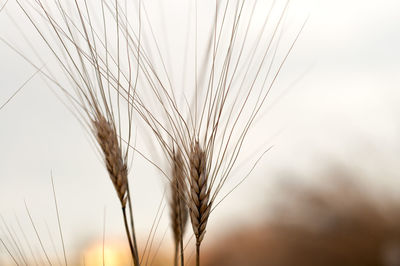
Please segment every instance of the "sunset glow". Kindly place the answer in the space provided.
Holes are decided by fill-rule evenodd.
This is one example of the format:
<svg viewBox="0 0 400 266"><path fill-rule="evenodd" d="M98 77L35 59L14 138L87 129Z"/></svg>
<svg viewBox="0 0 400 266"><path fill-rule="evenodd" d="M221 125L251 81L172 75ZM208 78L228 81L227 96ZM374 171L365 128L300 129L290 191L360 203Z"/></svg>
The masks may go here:
<svg viewBox="0 0 400 266"><path fill-rule="evenodd" d="M130 265L129 253L127 248L123 242L119 241L106 241L104 248L104 265L115 266ZM85 265L90 266L94 266L103 265L103 242L96 242L90 246L84 251L84 255Z"/></svg>

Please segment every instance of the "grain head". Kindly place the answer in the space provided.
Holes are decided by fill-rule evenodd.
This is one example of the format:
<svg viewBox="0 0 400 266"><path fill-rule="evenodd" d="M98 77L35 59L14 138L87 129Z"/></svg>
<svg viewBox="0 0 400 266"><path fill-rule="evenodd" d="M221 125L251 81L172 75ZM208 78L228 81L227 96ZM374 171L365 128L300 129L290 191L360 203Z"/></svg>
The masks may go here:
<svg viewBox="0 0 400 266"><path fill-rule="evenodd" d="M189 204L190 216L193 229L194 233L196 237L196 244L200 245L205 235L207 222L209 217L211 204L209 204L209 193L208 189L207 182L208 175L206 167L206 155L197 140L191 147L189 160L190 162L190 197Z"/></svg>
<svg viewBox="0 0 400 266"><path fill-rule="evenodd" d="M104 116L99 116L97 119L92 121L94 128L96 137L104 156L106 167L112 182L116 191L121 202L122 207L126 207L127 197L128 182L127 179L127 166L122 156L122 152L119 144L117 134L115 128L112 123L108 122Z"/></svg>
<svg viewBox="0 0 400 266"><path fill-rule="evenodd" d="M184 175L184 166L181 154L179 151L174 153L173 160L173 164L171 186L171 193L172 195L170 203L171 213L171 219L174 238L175 243L178 244L181 240L183 236L186 223L188 219L188 212L186 204L186 189Z"/></svg>

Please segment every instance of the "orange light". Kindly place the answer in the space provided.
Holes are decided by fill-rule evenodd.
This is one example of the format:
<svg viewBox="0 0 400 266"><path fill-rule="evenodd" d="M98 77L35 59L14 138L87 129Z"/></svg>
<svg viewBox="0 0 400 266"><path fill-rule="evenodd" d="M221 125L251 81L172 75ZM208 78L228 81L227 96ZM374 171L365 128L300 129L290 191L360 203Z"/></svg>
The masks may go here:
<svg viewBox="0 0 400 266"><path fill-rule="evenodd" d="M92 245L84 252L85 262L86 266L96 266L103 265L103 256L104 258L104 265L111 266L125 266L131 264L131 260L129 255L129 251L124 243L117 241L109 241L109 240L105 243L104 250L104 257L103 254L103 243L97 242Z"/></svg>

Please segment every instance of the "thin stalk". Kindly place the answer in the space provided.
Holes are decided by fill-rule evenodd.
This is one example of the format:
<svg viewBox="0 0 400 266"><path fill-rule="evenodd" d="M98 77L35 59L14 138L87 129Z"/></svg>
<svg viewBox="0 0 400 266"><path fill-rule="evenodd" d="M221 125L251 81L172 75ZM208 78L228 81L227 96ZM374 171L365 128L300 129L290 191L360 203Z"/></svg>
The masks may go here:
<svg viewBox="0 0 400 266"><path fill-rule="evenodd" d="M196 244L196 266L200 266L200 242L197 241Z"/></svg>
<svg viewBox="0 0 400 266"><path fill-rule="evenodd" d="M62 231L60 217L59 212L56 195L54 183L53 177L51 172L52 191L53 190L54 201L56 210L58 226L60 236L62 245L64 260L64 262L65 266L67 266L68 265L66 253L64 240Z"/></svg>
<svg viewBox="0 0 400 266"><path fill-rule="evenodd" d="M184 257L183 240L183 223L183 219L182 215L181 208L179 208L179 212L180 228L181 235L180 238L180 243L177 245L180 245L180 252L181 266L184 266ZM179 207L181 203L181 199L179 199ZM178 254L178 249L176 249L176 254Z"/></svg>
<svg viewBox="0 0 400 266"><path fill-rule="evenodd" d="M124 224L130 248L131 253L134 263L135 266L139 266L139 262L137 256L134 254L136 254L135 250L133 246L132 239L130 233L129 227L127 219L126 211L126 207L122 207L123 216L124 220Z"/></svg>
<svg viewBox="0 0 400 266"><path fill-rule="evenodd" d="M183 254L183 238L182 236L180 245L181 247L181 266L184 266L185 264L185 258Z"/></svg>
<svg viewBox="0 0 400 266"><path fill-rule="evenodd" d="M175 247L174 262L174 266L178 266L178 257L179 247L179 243L175 243Z"/></svg>
<svg viewBox="0 0 400 266"><path fill-rule="evenodd" d="M132 204L131 201L130 192L129 185L127 190L128 192L128 201L130 213L131 228L132 232L131 233L133 241L134 250L135 252L135 256L138 261L138 265L139 265L139 261L138 248L136 238L134 223L133 216Z"/></svg>
<svg viewBox="0 0 400 266"><path fill-rule="evenodd" d="M180 240L180 246L181 262L181 266L184 266L184 254L183 239L183 235Z"/></svg>
<svg viewBox="0 0 400 266"><path fill-rule="evenodd" d="M175 248L174 265L177 266L178 266L178 259L180 256L180 266L184 266L184 257L183 238L183 222L181 210L179 207L178 214L180 222L180 231L181 233L179 242L176 242L175 244ZM180 205L180 200L178 202Z"/></svg>

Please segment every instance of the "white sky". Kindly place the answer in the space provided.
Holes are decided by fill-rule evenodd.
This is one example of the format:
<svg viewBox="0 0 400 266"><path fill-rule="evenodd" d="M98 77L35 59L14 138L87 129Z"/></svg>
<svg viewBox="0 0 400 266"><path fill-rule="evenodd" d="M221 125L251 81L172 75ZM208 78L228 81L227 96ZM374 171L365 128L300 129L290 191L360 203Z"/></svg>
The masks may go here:
<svg viewBox="0 0 400 266"><path fill-rule="evenodd" d="M276 85L274 93L279 99L268 111L250 137L249 145L257 146L260 138L274 145L274 149L265 157L250 179L246 182L211 215L208 231L215 232L229 220L250 221L268 198L267 194L272 184L277 181L281 172L296 172L300 175L306 175L322 167L325 160L333 160L356 167L372 176L383 172L388 178L381 177L377 183L400 185L394 178L399 171L400 133L400 72L400 2L395 0L311 0L305 1L293 0L288 19L293 19L294 23L310 15L308 23ZM38 225L46 238L45 220L56 237L57 229L51 189L50 170L54 175L67 246L71 250L77 242L88 237L101 239L103 208L107 207L107 230L109 235L124 234L117 199L102 163L89 141L85 132L73 116L37 76L0 113L1 130L0 147L0 213L8 223L15 223L14 212L28 229L28 219L24 211L24 200L26 200ZM136 224L141 237L145 237L150 227L160 200L165 183L151 166L138 159L133 162L131 174L136 213ZM5 45L0 42L0 105L33 73L32 67ZM22 46L8 15L18 18L18 25L23 29L28 27L22 16L16 15L17 9L11 0L9 5L0 15L0 37ZM167 208L158 234L163 234L169 224ZM39 48L38 53L47 51Z"/></svg>

